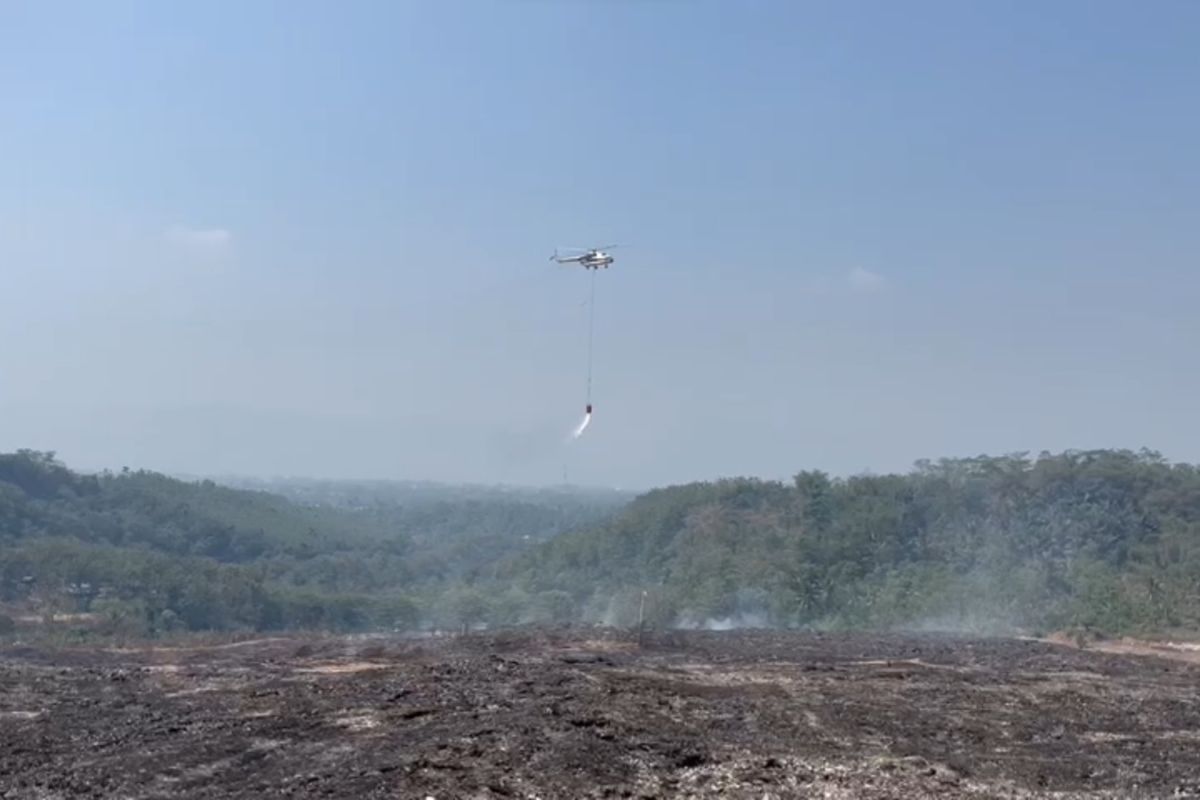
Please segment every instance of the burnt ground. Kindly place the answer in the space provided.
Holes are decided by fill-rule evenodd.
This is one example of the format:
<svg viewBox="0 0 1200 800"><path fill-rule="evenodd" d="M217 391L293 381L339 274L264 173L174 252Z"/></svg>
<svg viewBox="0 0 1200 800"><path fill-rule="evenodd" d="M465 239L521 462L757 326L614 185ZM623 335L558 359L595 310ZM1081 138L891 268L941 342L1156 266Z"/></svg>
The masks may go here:
<svg viewBox="0 0 1200 800"><path fill-rule="evenodd" d="M619 797L836 798L1007 797L1200 797L1200 665L1156 656L1103 653L1036 641L889 635L834 635L758 632L660 634L640 648L621 632L577 631L513 632L444 639L274 639L196 648L58 649L0 646L0 797L5 798L581 798Z"/></svg>

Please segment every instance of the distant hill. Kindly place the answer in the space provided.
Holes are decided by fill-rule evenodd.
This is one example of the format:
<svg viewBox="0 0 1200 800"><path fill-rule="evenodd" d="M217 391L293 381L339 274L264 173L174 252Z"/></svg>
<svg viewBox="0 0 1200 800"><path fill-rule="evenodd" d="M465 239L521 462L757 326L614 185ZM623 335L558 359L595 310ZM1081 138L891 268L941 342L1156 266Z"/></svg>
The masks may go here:
<svg viewBox="0 0 1200 800"><path fill-rule="evenodd" d="M473 484L452 484L424 481L312 479L308 478L260 478L236 476L206 476L210 480L230 487L273 492L301 504L353 508L365 508L380 505L417 506L441 503L484 502L509 503L557 507L568 505L572 507L588 506L608 510L627 503L635 495L618 489L566 485L539 487ZM186 480L197 480L190 476L179 476Z"/></svg>
<svg viewBox="0 0 1200 800"><path fill-rule="evenodd" d="M0 455L0 603L53 611L102 611L116 627L138 631L326 627L349 629L412 624L433 617L445 583L467 579L494 561L519 552L571 526L596 522L617 507L619 500L580 500L567 491L538 502L464 493L456 503L447 499L448 486L431 495L407 493L402 504L391 487L376 492L368 503L338 502L327 495L340 491L330 485L299 503L277 493L220 486L211 480L183 481L145 470L82 476L59 462L52 453L25 451Z"/></svg>
<svg viewBox="0 0 1200 800"><path fill-rule="evenodd" d="M228 485L261 491L265 489L305 507L347 510L403 536L411 545L409 562L414 573L424 580L474 579L484 568L566 531L580 529L608 519L633 498L620 491L567 486L539 488L445 484L426 482L224 478Z"/></svg>

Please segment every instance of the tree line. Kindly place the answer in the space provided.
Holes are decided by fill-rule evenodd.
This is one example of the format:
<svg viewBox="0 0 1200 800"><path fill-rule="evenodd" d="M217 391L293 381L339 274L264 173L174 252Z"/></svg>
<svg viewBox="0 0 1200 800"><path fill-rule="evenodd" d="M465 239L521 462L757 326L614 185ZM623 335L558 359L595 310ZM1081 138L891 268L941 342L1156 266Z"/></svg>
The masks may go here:
<svg viewBox="0 0 1200 800"><path fill-rule="evenodd" d="M1001 632L1088 629L1106 633L1200 628L1200 469L1148 451L1098 450L918 462L909 473L834 477L819 471L803 471L787 482L740 478L662 488L632 499L569 491L517 494L375 484L306 484L295 489L291 500L279 493L179 480L143 470L82 476L47 453L24 451L0 456L0 613L4 608L89 613L103 629L143 636L200 630L371 629L576 622L631 625L642 615L656 625L765 625L800 628L930 628Z"/></svg>
<svg viewBox="0 0 1200 800"><path fill-rule="evenodd" d="M1092 630L1105 633L1200 628L1200 468L1168 462L1156 452L1100 450L921 461L907 474L832 477L819 471L800 472L791 483L738 479L663 489L638 497L620 516L592 530L567 534L504 565L495 573L498 585L569 591L579 614L589 618L628 622L641 592L649 594L657 618L690 624L735 624L739 621L790 627L827 628L934 628L988 631Z"/></svg>
<svg viewBox="0 0 1200 800"><path fill-rule="evenodd" d="M474 619L474 597L467 587L485 567L572 528L610 515L620 500L567 491L536 495L462 492L451 502L443 492L406 492L394 487L340 487L357 498L374 495L370 502L296 502L273 492L229 488L207 480L184 481L141 469L83 475L68 469L53 453L24 450L0 456L0 612L9 616L84 614L105 630L133 635L157 635L175 632L302 629L365 630L460 625L463 618ZM524 603L504 618L520 619L528 609Z"/></svg>

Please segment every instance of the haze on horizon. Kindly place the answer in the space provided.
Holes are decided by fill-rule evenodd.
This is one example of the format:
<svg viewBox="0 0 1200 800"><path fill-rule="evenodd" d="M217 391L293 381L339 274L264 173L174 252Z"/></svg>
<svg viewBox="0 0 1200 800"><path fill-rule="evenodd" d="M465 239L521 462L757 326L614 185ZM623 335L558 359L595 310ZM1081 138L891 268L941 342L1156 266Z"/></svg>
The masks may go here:
<svg viewBox="0 0 1200 800"><path fill-rule="evenodd" d="M405 3L5 4L0 17L0 450L46 448L80 469L142 467L183 473L414 479L524 484L575 483L638 487L735 475L786 476L803 469L904 471L916 458L1099 447L1151 447L1176 460L1200 461L1197 293L1200 289L1200 103L1200 4L1175 0L1146 4L1073 0L1051 4L708 2ZM584 407L587 275L546 262L553 247L621 243L616 264L597 278L594 424L577 443L564 442Z"/></svg>

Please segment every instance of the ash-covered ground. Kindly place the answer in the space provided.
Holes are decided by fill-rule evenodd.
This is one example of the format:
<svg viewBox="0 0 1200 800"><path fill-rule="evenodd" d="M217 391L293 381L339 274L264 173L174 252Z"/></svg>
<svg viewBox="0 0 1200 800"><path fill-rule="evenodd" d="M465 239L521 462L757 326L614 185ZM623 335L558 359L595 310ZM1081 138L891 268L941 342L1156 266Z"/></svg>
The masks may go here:
<svg viewBox="0 0 1200 800"><path fill-rule="evenodd" d="M194 648L59 649L0 647L0 798L602 798L675 798L1200 797L1200 664L1165 657L1095 652L1037 641L894 635L829 635L769 632L675 633L650 636L641 647L622 631L511 632L442 639L273 639Z"/></svg>

